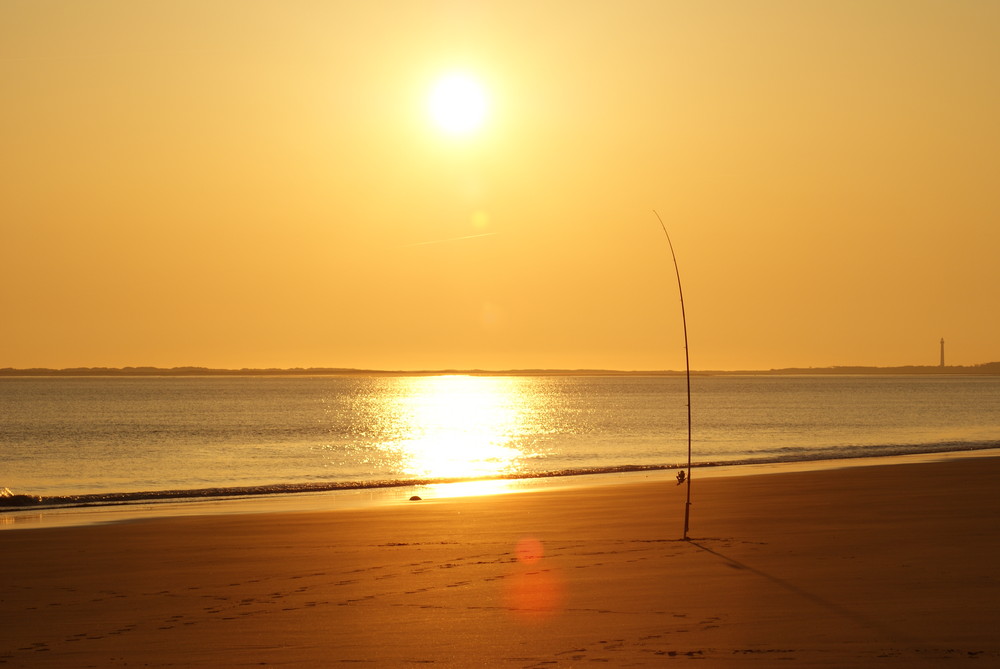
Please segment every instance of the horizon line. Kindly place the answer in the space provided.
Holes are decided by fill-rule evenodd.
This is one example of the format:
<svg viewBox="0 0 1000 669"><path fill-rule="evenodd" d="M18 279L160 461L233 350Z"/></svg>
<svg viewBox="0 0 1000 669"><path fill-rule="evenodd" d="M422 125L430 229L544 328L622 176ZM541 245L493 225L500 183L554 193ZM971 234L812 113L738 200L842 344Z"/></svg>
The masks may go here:
<svg viewBox="0 0 1000 669"><path fill-rule="evenodd" d="M402 370L337 367L312 367L216 368L199 366L158 367L154 366L90 367L81 366L61 368L36 367L24 368L0 367L0 376L38 376L107 375L111 376L204 375L393 375L401 376L458 375L484 376L541 375L634 375L684 375L684 370L653 369L565 368L513 368L503 369L457 368ZM1000 361L969 365L900 365L888 366L866 365L834 365L819 367L791 367L760 369L714 369L692 370L692 374L704 375L745 374L839 374L878 373L929 373L975 371L1000 374Z"/></svg>

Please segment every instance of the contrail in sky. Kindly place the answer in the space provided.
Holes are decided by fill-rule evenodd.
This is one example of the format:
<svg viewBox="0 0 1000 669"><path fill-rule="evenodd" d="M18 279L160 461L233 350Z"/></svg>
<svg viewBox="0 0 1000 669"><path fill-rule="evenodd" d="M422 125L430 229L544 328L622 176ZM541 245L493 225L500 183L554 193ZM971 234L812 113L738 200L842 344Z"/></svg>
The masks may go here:
<svg viewBox="0 0 1000 669"><path fill-rule="evenodd" d="M486 232L488 233L483 233L457 237L428 241L414 243L402 245L401 248L406 248L418 246L437 244L485 237L496 235L499 234L496 232Z"/></svg>

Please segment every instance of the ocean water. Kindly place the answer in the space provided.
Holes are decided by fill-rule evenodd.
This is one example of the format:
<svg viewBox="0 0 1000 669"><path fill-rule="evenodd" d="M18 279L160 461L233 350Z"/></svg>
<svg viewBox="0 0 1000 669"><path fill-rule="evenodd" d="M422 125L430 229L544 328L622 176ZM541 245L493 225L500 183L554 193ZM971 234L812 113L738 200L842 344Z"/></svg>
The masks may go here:
<svg viewBox="0 0 1000 669"><path fill-rule="evenodd" d="M454 376L148 377L0 378L0 487L44 505L103 504L164 499L391 486L427 482L565 475L677 467L687 461L686 383L682 377L642 376ZM696 465L778 462L1000 448L1000 376L923 376L695 376L692 380L693 455Z"/></svg>

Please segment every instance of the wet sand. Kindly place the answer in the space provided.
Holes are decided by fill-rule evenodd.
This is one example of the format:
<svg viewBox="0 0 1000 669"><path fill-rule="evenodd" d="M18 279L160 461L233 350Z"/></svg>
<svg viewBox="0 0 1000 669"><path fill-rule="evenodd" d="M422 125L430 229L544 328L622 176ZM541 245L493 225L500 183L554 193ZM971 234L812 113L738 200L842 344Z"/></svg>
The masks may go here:
<svg viewBox="0 0 1000 669"><path fill-rule="evenodd" d="M880 465L837 470L694 479L691 541L681 540L684 492L665 472L662 481L468 498L430 500L343 511L181 517L105 525L0 532L1 667L477 666L504 667L660 666L667 661L707 667L884 667L1000 665L1000 549L1000 458L973 458L935 463Z"/></svg>

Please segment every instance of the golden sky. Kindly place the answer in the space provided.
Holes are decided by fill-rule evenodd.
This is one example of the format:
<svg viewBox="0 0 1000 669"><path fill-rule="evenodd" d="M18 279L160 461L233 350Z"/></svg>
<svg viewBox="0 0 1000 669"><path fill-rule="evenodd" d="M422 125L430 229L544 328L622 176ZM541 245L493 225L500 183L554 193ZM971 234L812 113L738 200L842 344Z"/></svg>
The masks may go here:
<svg viewBox="0 0 1000 669"><path fill-rule="evenodd" d="M155 366L267 367L683 369L680 313L669 249L652 209L667 222L680 261L695 370L799 366L938 364L938 339L946 338L950 365L1000 360L1000 3L987 0L521 1L5 0L0 5L0 367ZM439 127L427 106L436 83L457 72L480 87L481 125L458 134Z"/></svg>

